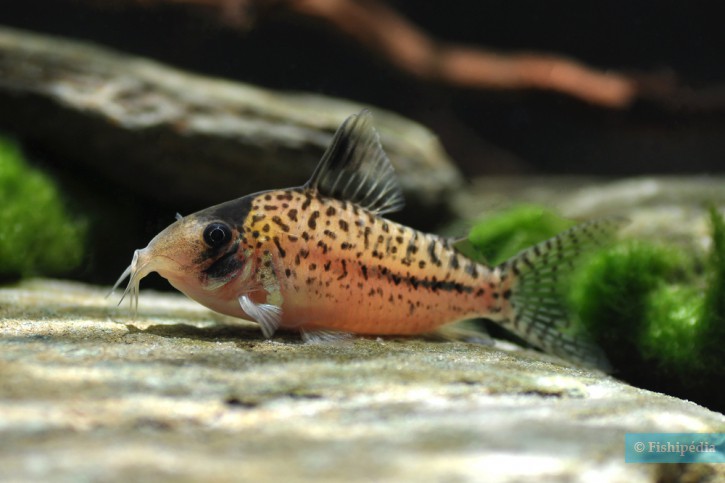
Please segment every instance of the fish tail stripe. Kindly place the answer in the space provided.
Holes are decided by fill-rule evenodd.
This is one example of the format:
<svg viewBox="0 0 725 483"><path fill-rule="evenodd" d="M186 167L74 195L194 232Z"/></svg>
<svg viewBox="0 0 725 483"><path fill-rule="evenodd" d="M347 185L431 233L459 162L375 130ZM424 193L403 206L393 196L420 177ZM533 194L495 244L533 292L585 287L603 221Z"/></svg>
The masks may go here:
<svg viewBox="0 0 725 483"><path fill-rule="evenodd" d="M510 319L502 324L509 324L512 331L533 345L554 354L605 370L610 368L603 353L580 328L573 326L563 291L563 279L571 273L579 256L591 249L604 244L612 237L623 223L622 219L608 218L577 225L555 237L540 243L524 251L497 267L503 278L511 277L510 294L511 310Z"/></svg>

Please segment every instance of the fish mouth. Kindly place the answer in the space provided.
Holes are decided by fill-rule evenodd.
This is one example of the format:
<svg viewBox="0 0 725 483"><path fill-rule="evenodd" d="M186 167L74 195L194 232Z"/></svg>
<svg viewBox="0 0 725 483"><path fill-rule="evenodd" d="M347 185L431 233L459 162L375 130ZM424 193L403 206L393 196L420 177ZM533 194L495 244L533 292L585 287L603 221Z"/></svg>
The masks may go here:
<svg viewBox="0 0 725 483"><path fill-rule="evenodd" d="M150 273L156 270L152 263L155 258L148 253L148 248L135 250L131 264L126 268L109 293L108 296L116 291L116 290L126 278L130 277L129 281L118 303L119 307L125 298L130 295L129 302L133 315L136 316L138 312L139 286L141 280Z"/></svg>

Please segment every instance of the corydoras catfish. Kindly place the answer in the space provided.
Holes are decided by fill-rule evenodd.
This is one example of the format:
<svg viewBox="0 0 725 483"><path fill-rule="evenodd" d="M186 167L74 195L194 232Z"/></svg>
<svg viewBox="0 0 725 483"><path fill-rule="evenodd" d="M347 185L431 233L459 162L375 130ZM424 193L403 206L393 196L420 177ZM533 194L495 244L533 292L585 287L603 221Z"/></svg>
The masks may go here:
<svg viewBox="0 0 725 483"><path fill-rule="evenodd" d="M343 122L308 182L300 187L258 192L180 218L152 239L146 248L135 251L132 263L115 286L131 275L124 296L131 293L137 306L139 281L150 272L157 272L182 293L217 312L257 322L268 339L279 329L297 330L310 337L334 332L374 335L409 335L429 332L447 323L479 317L489 318L542 350L591 366L606 368L606 361L596 347L572 328L567 310L557 294L560 274L570 267L575 256L614 231L617 221L605 220L584 223L518 254L498 267L476 263L458 251L450 240L406 227L381 216L402 208L403 196L391 164L383 150L369 112L365 110Z"/></svg>

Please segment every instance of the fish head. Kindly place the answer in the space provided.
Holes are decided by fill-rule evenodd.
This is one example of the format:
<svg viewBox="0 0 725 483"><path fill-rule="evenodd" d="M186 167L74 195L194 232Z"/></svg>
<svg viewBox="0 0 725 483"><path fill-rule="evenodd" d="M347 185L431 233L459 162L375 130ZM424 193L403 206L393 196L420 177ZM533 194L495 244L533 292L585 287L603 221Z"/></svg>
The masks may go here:
<svg viewBox="0 0 725 483"><path fill-rule="evenodd" d="M139 284L142 279L154 271L168 280L173 286L190 296L200 289L208 291L220 287L236 277L244 265L243 252L240 248L242 227L238 216L228 216L240 202L236 201L210 208L185 217L178 217L176 221L154 237L145 248L135 250L131 264L124 272L115 285L114 291L125 278L130 277L128 284L121 300L131 293L131 305L135 312L137 308Z"/></svg>

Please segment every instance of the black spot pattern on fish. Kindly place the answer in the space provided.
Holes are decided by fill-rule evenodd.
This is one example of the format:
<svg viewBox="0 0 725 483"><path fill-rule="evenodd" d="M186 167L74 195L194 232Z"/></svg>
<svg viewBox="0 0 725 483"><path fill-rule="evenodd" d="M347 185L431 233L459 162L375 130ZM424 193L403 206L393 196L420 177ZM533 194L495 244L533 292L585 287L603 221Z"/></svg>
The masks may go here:
<svg viewBox="0 0 725 483"><path fill-rule="evenodd" d="M285 258L286 254L286 252L281 245L278 237L274 236L276 237L273 237L273 241L277 248L281 258Z"/></svg>
<svg viewBox="0 0 725 483"><path fill-rule="evenodd" d="M314 211L310 216L308 220L308 225L310 229L314 230L316 227L316 219L320 216L320 212L318 211Z"/></svg>
<svg viewBox="0 0 725 483"><path fill-rule="evenodd" d="M324 241L320 240L319 242L318 240L317 246L322 249L323 256L324 255L328 253L329 247Z"/></svg>
<svg viewBox="0 0 725 483"><path fill-rule="evenodd" d="M341 260L342 273L337 279L338 281L343 279L344 278L348 275L346 263L345 259Z"/></svg>
<svg viewBox="0 0 725 483"><path fill-rule="evenodd" d="M306 199L305 200L301 206L301 210L303 211L307 210L312 202L313 198L312 194L311 193L306 191L305 194Z"/></svg>
<svg viewBox="0 0 725 483"><path fill-rule="evenodd" d="M478 273L476 265L474 262L469 262L466 266L464 270L468 274L475 279L478 278Z"/></svg>
<svg viewBox="0 0 725 483"><path fill-rule="evenodd" d="M441 266L442 262L441 261L438 257L435 251L436 247L436 240L431 240L428 246L428 253L430 260L433 264L437 266Z"/></svg>
<svg viewBox="0 0 725 483"><path fill-rule="evenodd" d="M289 225L288 225L282 221L281 217L275 215L275 216L272 217L272 221L276 224L285 232L289 232L291 230L290 229Z"/></svg>

